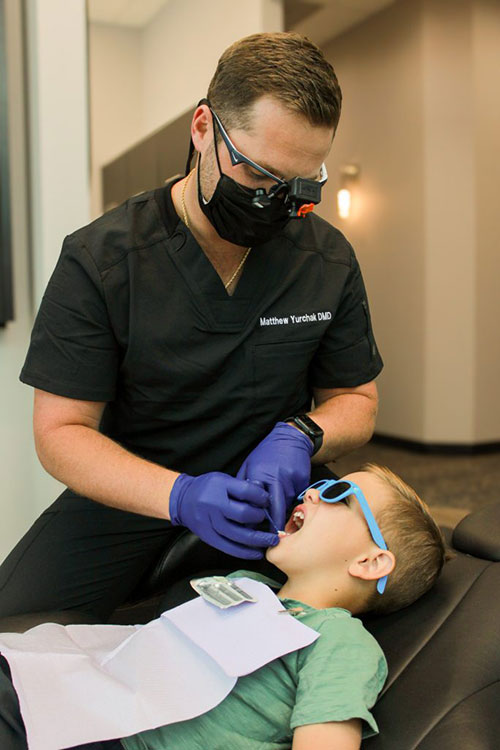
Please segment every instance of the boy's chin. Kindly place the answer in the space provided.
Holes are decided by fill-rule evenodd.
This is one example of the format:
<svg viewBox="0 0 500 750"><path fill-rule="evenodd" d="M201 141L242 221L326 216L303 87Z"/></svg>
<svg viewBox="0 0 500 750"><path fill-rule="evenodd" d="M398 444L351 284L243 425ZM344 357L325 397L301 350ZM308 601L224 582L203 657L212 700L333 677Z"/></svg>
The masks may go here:
<svg viewBox="0 0 500 750"><path fill-rule="evenodd" d="M269 546L265 551L264 555L266 560L271 561L273 556L273 553L275 549L275 546ZM278 546L280 545L275 545Z"/></svg>
<svg viewBox="0 0 500 750"><path fill-rule="evenodd" d="M278 551L281 545L281 540L277 545L271 546L266 549L265 554L265 558L270 562L275 562L281 557Z"/></svg>

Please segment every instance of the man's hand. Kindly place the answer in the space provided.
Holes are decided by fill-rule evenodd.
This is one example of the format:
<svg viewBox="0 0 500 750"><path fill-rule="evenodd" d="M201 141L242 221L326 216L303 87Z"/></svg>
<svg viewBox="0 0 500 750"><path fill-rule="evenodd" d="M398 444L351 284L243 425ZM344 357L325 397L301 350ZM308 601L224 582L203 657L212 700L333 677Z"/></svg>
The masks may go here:
<svg viewBox="0 0 500 750"><path fill-rule="evenodd" d="M259 486L250 482L240 480L220 472L211 472L197 477L181 474L175 481L170 494L170 518L173 525L184 525L210 545L236 557L251 559L259 559L263 557L263 548L276 545L279 540L278 535L249 528L262 522L267 516L266 508L269 504L269 497L267 492Z"/></svg>
<svg viewBox="0 0 500 750"><path fill-rule="evenodd" d="M278 529L284 529L287 509L296 497L308 484L310 479L311 465L310 459L313 451L312 441L298 429L284 422L278 422L271 432L259 443L244 461L237 475L237 479L247 479L260 484L269 492L272 519Z"/></svg>

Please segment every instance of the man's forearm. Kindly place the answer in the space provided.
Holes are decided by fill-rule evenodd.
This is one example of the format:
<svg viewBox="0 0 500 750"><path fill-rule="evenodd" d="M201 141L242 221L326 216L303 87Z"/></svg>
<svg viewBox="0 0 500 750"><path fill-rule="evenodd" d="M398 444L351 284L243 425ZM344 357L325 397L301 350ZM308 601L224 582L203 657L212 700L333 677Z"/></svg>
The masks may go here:
<svg viewBox="0 0 500 750"><path fill-rule="evenodd" d="M368 442L373 433L377 411L376 390L374 395L367 395L359 393L343 393L332 397L319 404L310 414L311 418L324 430L323 446L312 458L312 463L319 464L328 462L343 455Z"/></svg>
<svg viewBox="0 0 500 750"><path fill-rule="evenodd" d="M169 519L169 496L173 483L179 474L132 454L106 436L87 426L71 424L59 426L44 435L43 443L37 443L37 450L41 463L50 474L76 492L106 505L147 516Z"/></svg>

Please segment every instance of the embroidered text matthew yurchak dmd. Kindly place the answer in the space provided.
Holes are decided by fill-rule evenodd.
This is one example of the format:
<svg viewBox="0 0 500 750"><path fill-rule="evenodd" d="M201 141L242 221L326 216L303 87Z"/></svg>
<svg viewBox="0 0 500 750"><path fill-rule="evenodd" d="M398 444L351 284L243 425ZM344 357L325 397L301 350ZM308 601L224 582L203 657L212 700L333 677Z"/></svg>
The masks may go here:
<svg viewBox="0 0 500 750"><path fill-rule="evenodd" d="M332 313L328 311L324 311L322 312L317 312L299 315L292 315L280 317L272 316L274 317L260 317L260 327L265 326L284 325L304 323L324 321L332 320Z"/></svg>

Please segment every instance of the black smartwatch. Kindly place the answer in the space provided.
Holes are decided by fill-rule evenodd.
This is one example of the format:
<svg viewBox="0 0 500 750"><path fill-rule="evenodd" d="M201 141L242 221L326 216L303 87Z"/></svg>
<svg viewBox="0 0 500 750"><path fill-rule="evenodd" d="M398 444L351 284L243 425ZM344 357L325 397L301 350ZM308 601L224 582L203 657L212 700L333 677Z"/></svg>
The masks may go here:
<svg viewBox="0 0 500 750"><path fill-rule="evenodd" d="M288 418L284 420L285 422L292 423L301 431L310 438L313 443L313 455L317 453L321 447L323 442L324 431L306 414L300 414Z"/></svg>

